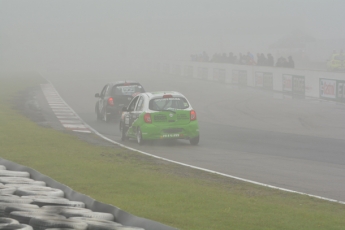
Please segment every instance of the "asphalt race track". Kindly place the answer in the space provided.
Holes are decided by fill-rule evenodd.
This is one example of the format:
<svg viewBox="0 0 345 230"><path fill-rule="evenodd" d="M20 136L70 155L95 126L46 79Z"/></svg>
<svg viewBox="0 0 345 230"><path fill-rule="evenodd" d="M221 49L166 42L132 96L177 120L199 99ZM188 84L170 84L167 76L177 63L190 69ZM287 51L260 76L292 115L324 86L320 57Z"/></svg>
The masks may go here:
<svg viewBox="0 0 345 230"><path fill-rule="evenodd" d="M338 200L345 202L345 104L323 101L311 98L295 99L278 92L270 92L256 89L240 87L198 80L175 77L158 76L154 74L131 73L107 74L49 74L43 75L51 81L61 96L78 114L85 122L102 134L116 141L121 142L117 121L110 124L97 120L94 111L95 101L94 94L100 91L107 82L127 79L139 81L147 91L174 90L183 93L189 100L196 111L200 127L201 139L199 146L191 146L188 141L156 142L152 144L141 146L137 145L135 141L126 142L127 145L158 156L254 181L306 193Z"/></svg>

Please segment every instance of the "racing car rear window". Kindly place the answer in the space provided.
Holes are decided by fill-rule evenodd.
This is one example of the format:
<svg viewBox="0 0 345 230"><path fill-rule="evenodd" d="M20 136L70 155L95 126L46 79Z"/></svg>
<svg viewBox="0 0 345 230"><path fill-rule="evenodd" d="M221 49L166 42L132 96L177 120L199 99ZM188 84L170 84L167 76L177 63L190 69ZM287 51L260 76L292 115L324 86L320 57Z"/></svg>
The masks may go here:
<svg viewBox="0 0 345 230"><path fill-rule="evenodd" d="M116 85L112 88L112 92L110 93L114 96L117 95L134 96L139 93L141 93L145 92L142 86L137 84L132 84L130 85Z"/></svg>
<svg viewBox="0 0 345 230"><path fill-rule="evenodd" d="M185 109L189 107L189 105L186 99L182 97L171 97L169 98L159 98L151 99L149 103L149 109L155 111L169 110L176 109Z"/></svg>

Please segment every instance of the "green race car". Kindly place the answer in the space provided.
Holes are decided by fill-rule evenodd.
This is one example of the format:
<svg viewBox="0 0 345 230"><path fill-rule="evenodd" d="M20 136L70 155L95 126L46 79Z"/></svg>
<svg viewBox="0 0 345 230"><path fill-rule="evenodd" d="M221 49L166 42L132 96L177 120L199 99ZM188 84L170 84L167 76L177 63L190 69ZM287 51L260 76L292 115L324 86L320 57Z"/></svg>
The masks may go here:
<svg viewBox="0 0 345 230"><path fill-rule="evenodd" d="M195 110L191 106L188 100L181 93L175 92L145 92L134 97L128 106L123 108L120 124L121 138L124 141L130 138L135 138L140 145L149 140L172 139L184 139L189 140L192 145L197 145L199 142L199 128Z"/></svg>

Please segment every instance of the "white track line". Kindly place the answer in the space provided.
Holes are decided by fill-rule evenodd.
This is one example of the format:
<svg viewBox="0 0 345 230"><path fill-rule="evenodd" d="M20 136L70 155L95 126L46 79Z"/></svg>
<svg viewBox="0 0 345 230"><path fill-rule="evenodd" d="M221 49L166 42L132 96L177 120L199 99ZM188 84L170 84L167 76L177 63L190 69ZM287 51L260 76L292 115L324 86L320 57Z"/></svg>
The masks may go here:
<svg viewBox="0 0 345 230"><path fill-rule="evenodd" d="M101 134L86 123L83 121L73 109L69 107L70 109L75 115L77 117L82 121L85 126L97 135L107 141L119 146L139 153L158 159L177 164L191 168L219 175L238 180L245 182L251 183L257 185L266 187L283 191L297 194L304 195L315 198L332 202L343 204L345 204L345 201L341 201L324 197L306 193L296 191L266 184L234 176L215 171L195 166L176 161L154 155L122 144L111 139ZM50 84L50 88L54 88L55 91L59 96L65 105L68 106L68 104L63 100L55 89L51 82L46 79Z"/></svg>

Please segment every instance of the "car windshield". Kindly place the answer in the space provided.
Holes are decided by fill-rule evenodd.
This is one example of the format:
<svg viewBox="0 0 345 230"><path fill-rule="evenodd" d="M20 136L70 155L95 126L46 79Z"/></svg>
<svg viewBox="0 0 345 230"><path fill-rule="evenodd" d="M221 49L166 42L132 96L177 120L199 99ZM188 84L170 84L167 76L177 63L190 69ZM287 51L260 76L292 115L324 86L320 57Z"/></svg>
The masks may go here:
<svg viewBox="0 0 345 230"><path fill-rule="evenodd" d="M171 97L169 98L157 98L150 100L149 107L150 110L158 111L171 110L181 109L185 109L189 107L189 105L186 99L182 97Z"/></svg>
<svg viewBox="0 0 345 230"><path fill-rule="evenodd" d="M129 85L117 85L113 87L112 91L112 95L121 95L130 96L134 96L139 93L145 92L142 86L137 84L133 84Z"/></svg>

